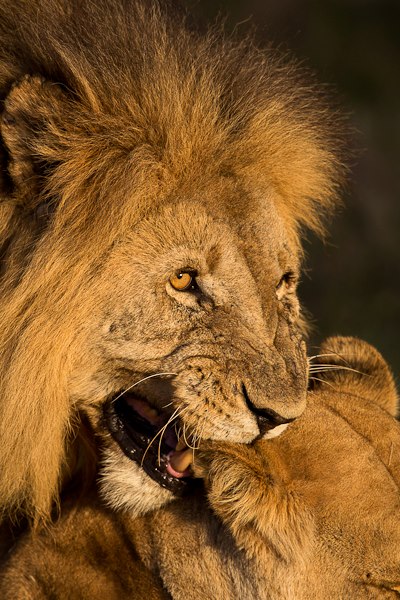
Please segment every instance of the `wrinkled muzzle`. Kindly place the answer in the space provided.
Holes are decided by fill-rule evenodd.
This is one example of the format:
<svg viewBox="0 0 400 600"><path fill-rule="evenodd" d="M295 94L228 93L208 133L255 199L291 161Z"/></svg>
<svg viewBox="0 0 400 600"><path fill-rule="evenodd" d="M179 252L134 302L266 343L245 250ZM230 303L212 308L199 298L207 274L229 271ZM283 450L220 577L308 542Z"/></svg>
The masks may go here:
<svg viewBox="0 0 400 600"><path fill-rule="evenodd" d="M257 351L237 352L231 348L219 356L210 356L205 348L203 355L185 358L178 365L170 366L178 372L174 380L174 393L175 403L181 407L181 419L202 438L226 440L247 443L277 426L286 424L300 416L305 407L307 383L307 362L304 342L298 341L292 347L292 352L283 354L276 347L264 348Z"/></svg>

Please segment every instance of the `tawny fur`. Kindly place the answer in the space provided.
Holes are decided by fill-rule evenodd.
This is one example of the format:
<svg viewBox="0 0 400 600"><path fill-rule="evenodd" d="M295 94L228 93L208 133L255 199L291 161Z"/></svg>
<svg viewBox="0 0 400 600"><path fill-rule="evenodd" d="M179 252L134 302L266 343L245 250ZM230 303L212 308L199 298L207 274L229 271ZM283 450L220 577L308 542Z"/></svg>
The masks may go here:
<svg viewBox="0 0 400 600"><path fill-rule="evenodd" d="M326 363L353 365L358 372L322 372L327 386L307 393L309 367L302 338L304 327L296 292L301 260L301 235L305 226L321 234L324 215L335 207L342 177L340 119L329 111L318 88L295 63L269 49L259 51L252 43L227 37L217 28L203 35L190 28L174 5L148 1L4 0L0 7L1 178L0 183L1 308L0 353L0 508L6 520L26 517L39 529L22 537L7 557L1 592L4 598L99 598L259 598L282 599L391 597L399 587L398 537L398 425L394 419L395 393L389 370L376 351L356 340L328 340ZM196 450L195 475L202 481L197 492L178 502L124 455L103 420L103 406L120 391L134 386L159 410L169 403ZM259 440L259 425L254 410L272 410L286 420L297 419L281 437ZM186 268L196 273L199 294L178 292L169 279ZM78 479L85 479L90 491L77 501ZM99 491L92 485L98 463ZM59 508L60 522L50 523Z"/></svg>
<svg viewBox="0 0 400 600"><path fill-rule="evenodd" d="M260 441L251 446L210 443L196 453L195 472L205 480L205 491L174 502L146 517L134 519L128 514L109 513L93 498L70 508L50 532L27 536L11 556L0 589L4 598L98 598L166 598L194 600L250 598L282 600L397 598L400 587L400 536L399 517L400 427L392 415L397 411L397 398L387 365L372 346L352 338L330 338L321 352L337 353L330 364L360 370L331 371L328 383L317 382L309 393L307 410L283 435L273 440Z"/></svg>
<svg viewBox="0 0 400 600"><path fill-rule="evenodd" d="M226 38L217 30L202 36L186 26L181 13L154 2L36 0L32 2L3 0L0 9L0 92L2 100L2 141L1 220L2 276L0 350L0 502L5 511L21 510L37 519L48 514L57 495L78 408L99 402L111 391L111 383L89 384L94 327L101 327L96 311L107 303L108 315L120 320L111 286L118 283L126 296L136 283L145 305L145 288L155 283L141 278L166 240L182 249L181 256L171 250L162 272L192 260L191 249L202 246L209 231L221 248L213 254L224 253L239 265L229 246L245 255L245 262L228 285L219 287L220 303L228 306L232 293L238 304L251 302L236 292L235 276L252 286L255 299L270 297L285 268L297 278L300 228L304 226L321 231L321 216L335 204L343 169L337 157L340 123L326 108L320 92L297 67L271 50L260 52L249 42ZM122 246L148 215L160 215L143 235L141 247ZM106 290L101 275L115 249L116 255ZM139 327L131 344L140 352L147 339ZM207 219L222 225L212 233ZM264 303L264 314L277 308ZM180 215L173 207L180 200ZM174 319L172 312L162 318Z"/></svg>

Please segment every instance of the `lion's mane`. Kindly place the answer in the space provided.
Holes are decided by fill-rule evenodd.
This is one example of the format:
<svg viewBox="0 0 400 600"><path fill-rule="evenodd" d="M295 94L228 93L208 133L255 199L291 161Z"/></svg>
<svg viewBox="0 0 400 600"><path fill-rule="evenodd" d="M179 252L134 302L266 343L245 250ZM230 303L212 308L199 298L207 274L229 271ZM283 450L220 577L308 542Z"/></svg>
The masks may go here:
<svg viewBox="0 0 400 600"><path fill-rule="evenodd" d="M275 50L259 51L251 40L239 42L222 34L219 27L203 35L188 26L181 11L157 2L106 0L91 2L52 0L4 0L0 7L0 88L2 113L0 232L1 264L0 401L0 502L3 511L23 509L34 520L48 514L59 492L79 419L76 399L69 396L71 356L79 358L79 340L88 317L88 308L80 306L77 294L101 266L104 255L117 239L125 221L140 220L151 205L180 187L189 191L219 174L228 177L234 172L260 190L275 189L288 231L297 244L302 226L322 232L322 215L335 205L343 171L338 155L341 125L339 118L326 109L323 95L302 69ZM243 206L231 206L231 212L244 210Z"/></svg>

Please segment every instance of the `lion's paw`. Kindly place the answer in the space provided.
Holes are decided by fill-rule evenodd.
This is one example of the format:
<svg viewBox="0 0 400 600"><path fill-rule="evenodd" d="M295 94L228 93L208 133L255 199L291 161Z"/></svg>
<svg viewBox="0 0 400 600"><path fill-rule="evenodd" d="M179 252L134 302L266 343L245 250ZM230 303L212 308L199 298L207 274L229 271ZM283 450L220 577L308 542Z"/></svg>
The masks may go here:
<svg viewBox="0 0 400 600"><path fill-rule="evenodd" d="M237 545L245 550L250 555L258 558L266 552L274 551L279 557L289 561L305 549L312 536L312 522L300 501L287 485L285 469L279 457L271 447L269 452L265 443L254 446L210 442L197 452L193 467L194 475L204 479L211 508L228 527L236 540Z"/></svg>

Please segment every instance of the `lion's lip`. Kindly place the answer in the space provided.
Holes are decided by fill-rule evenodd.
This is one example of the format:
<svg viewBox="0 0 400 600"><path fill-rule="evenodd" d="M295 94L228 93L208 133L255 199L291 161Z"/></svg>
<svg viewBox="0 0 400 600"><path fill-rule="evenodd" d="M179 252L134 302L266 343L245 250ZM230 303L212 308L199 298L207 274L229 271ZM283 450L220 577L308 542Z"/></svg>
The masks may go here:
<svg viewBox="0 0 400 600"><path fill-rule="evenodd" d="M189 464L180 456L186 451L178 445L178 439L173 425L168 423L170 415L156 410L144 399L130 393L126 393L108 401L104 406L104 414L105 424L111 435L126 456L142 468L156 482L176 495L181 495L186 491L191 473ZM181 464L188 465L181 471L176 470L174 466L179 468ZM162 436L158 433L165 428Z"/></svg>

